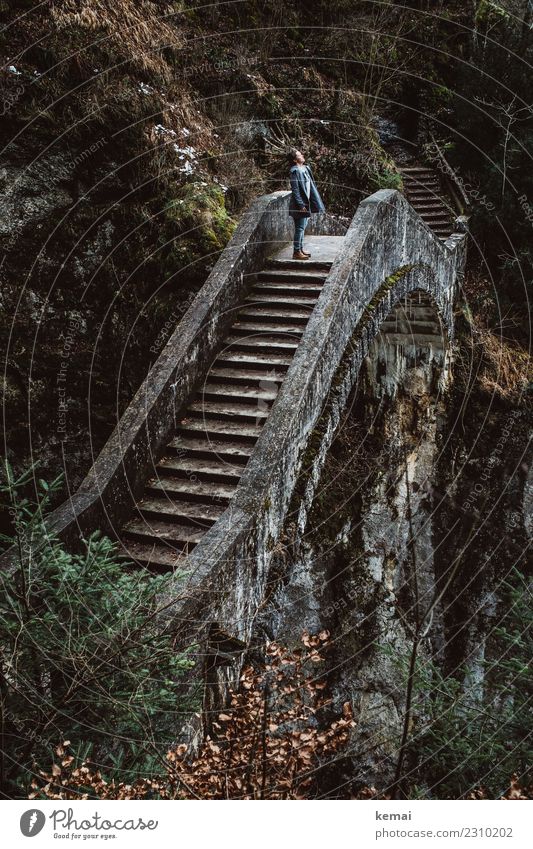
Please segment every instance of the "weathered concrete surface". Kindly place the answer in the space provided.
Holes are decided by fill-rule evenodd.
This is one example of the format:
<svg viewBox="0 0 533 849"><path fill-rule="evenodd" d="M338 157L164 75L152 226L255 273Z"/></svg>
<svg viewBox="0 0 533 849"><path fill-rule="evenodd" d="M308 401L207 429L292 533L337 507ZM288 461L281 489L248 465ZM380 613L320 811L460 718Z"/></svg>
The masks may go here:
<svg viewBox="0 0 533 849"><path fill-rule="evenodd" d="M342 246L344 240L344 236L328 236L317 235L306 238L304 246L307 251L311 253L311 258L313 262L322 262L329 263L333 262ZM293 246L291 242L272 254L270 259L274 262L282 262L288 266L303 267L304 260L293 260Z"/></svg>
<svg viewBox="0 0 533 849"><path fill-rule="evenodd" d="M407 294L419 290L426 293L436 305L447 338L453 337L453 299L464 267L466 236L454 234L444 244L438 240L398 192L383 190L361 202L335 260L292 363L229 509L207 533L186 562L190 574L185 585L177 584L164 599L165 611L160 622L181 632L185 641L213 620L246 642L263 598L270 557L286 517L310 437L325 408L327 413L306 491L300 503L299 527L303 527L324 458L344 406L370 345L391 308Z"/></svg>

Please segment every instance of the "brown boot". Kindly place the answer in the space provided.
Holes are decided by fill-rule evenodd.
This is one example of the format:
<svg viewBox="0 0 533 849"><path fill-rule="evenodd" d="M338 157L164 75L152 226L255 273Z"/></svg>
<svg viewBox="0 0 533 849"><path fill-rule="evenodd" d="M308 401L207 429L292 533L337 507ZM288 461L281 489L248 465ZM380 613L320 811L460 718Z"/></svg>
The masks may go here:
<svg viewBox="0 0 533 849"><path fill-rule="evenodd" d="M307 260L309 259L309 255L302 252L303 251L299 251L297 252L293 252L293 257L291 257L295 260Z"/></svg>
<svg viewBox="0 0 533 849"><path fill-rule="evenodd" d="M310 257L311 255L311 253L303 250L302 248L302 252L305 256Z"/></svg>

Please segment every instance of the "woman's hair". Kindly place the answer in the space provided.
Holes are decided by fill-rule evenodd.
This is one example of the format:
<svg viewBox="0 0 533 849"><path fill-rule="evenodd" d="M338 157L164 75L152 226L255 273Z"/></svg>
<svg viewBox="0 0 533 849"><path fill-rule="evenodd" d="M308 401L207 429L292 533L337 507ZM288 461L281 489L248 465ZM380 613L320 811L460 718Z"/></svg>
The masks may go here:
<svg viewBox="0 0 533 849"><path fill-rule="evenodd" d="M292 147L288 150L287 154L287 158L290 165L291 165L295 164L296 160L297 149L293 147Z"/></svg>

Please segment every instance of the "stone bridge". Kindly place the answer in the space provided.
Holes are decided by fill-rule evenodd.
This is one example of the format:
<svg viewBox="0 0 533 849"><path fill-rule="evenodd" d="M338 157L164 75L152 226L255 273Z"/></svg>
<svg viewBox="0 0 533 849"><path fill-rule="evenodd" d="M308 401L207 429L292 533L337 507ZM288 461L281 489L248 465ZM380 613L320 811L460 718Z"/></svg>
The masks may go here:
<svg viewBox="0 0 533 849"><path fill-rule="evenodd" d="M78 491L49 517L49 527L71 546L97 527L119 541L131 558L150 568L176 570L161 609L160 626L174 629L183 643L208 639L211 626L245 643L264 595L271 555L290 510L296 509L297 522L302 526L339 419L365 357L385 331L403 358L415 357L422 345L448 357L453 336L453 304L466 259L466 234L460 231L439 239L399 191L381 190L361 202L351 222L326 214L314 216L308 231L314 256L306 263L292 263L287 252L293 226L288 214L289 192L277 192L257 199L243 216L235 234L135 396ZM3 568L15 568L9 551L3 558Z"/></svg>

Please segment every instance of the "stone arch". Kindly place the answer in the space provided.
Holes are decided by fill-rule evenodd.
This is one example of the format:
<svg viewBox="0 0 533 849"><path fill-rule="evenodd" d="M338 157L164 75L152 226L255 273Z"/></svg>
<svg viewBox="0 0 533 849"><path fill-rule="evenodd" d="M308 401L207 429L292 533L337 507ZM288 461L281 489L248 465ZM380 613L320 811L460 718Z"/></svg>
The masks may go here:
<svg viewBox="0 0 533 849"><path fill-rule="evenodd" d="M298 529L304 525L322 466L350 394L374 340L393 308L420 292L436 309L443 332L444 348L449 353L453 336L453 302L466 257L466 234L454 233L445 242L439 241L399 192L383 189L361 203L345 235L343 245L332 266L281 389L230 506L187 558L191 573L183 600L172 601L173 589L161 602L166 608L161 620L165 627L181 628L180 623L202 621L208 608L212 618L246 641L266 583L271 554L289 513Z"/></svg>
<svg viewBox="0 0 533 849"><path fill-rule="evenodd" d="M449 379L451 358L451 341L449 328L439 309L439 305L430 293L423 289L411 289L400 301L396 302L382 321L369 345L362 365L368 386L376 400L394 400L400 388L415 397L428 392L435 394L446 387Z"/></svg>

